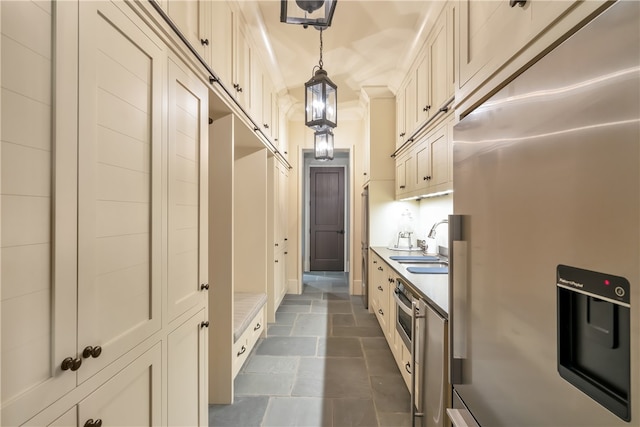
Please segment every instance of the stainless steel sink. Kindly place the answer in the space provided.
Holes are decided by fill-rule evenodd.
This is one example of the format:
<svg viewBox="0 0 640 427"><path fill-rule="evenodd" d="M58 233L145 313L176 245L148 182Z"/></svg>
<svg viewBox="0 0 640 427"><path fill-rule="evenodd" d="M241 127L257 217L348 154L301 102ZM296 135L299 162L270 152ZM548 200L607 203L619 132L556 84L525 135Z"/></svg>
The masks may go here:
<svg viewBox="0 0 640 427"><path fill-rule="evenodd" d="M410 255L399 255L397 256L389 256L390 259L402 264L411 263L411 264L434 263L443 263L443 260L439 256L421 255L412 256Z"/></svg>
<svg viewBox="0 0 640 427"><path fill-rule="evenodd" d="M433 262L429 263L417 263L419 264L405 265L408 272L416 274L448 274L449 270L448 263L442 262Z"/></svg>

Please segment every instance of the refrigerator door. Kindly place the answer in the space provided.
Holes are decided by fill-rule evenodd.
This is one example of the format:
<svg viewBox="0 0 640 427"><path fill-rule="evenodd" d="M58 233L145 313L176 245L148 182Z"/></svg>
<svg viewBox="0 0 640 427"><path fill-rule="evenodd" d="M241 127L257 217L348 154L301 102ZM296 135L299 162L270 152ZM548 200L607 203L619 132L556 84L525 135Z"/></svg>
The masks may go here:
<svg viewBox="0 0 640 427"><path fill-rule="evenodd" d="M480 426L617 426L640 425L640 261L640 25L640 2L624 1L616 3L511 82L454 127L454 213L461 216L461 238L453 244L451 311L451 380L455 390ZM562 265L623 277L630 283L630 396L630 423L618 417L558 375L557 268Z"/></svg>

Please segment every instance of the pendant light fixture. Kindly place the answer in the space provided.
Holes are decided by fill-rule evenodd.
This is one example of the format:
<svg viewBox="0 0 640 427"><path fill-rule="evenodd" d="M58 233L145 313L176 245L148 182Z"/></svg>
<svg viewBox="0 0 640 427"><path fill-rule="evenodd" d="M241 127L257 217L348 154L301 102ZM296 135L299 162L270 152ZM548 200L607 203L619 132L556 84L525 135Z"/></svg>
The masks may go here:
<svg viewBox="0 0 640 427"><path fill-rule="evenodd" d="M319 28L325 28L330 26L336 6L337 0L281 0L281 8L280 21L285 23L303 25L304 29L310 25Z"/></svg>
<svg viewBox="0 0 640 427"><path fill-rule="evenodd" d="M323 49L323 40L322 38L323 28L320 28L320 57L318 66L314 67L315 72L310 80L305 83L305 125L315 130L321 130L329 127L334 129L337 125L337 87L329 78L326 71L323 67L322 53Z"/></svg>
<svg viewBox="0 0 640 427"><path fill-rule="evenodd" d="M322 130L316 131L314 134L314 156L316 160L320 160L324 161L329 160L333 160L334 156L334 137L333 132L331 128L327 128Z"/></svg>

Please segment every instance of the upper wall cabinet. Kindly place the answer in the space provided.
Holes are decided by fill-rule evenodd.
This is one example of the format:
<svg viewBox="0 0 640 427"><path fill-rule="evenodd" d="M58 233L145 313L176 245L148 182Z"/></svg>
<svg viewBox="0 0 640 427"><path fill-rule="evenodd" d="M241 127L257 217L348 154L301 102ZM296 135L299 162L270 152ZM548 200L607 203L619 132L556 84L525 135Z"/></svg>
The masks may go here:
<svg viewBox="0 0 640 427"><path fill-rule="evenodd" d="M458 115L466 114L472 108L493 92L507 79L543 52L576 25L602 6L605 2L600 0L592 1L526 1L523 6L511 5L509 1L477 0L460 0L458 7L458 36L456 37L458 57L456 100Z"/></svg>
<svg viewBox="0 0 640 427"><path fill-rule="evenodd" d="M209 2L211 10L211 37L209 41L210 57L210 65L225 86L232 89L233 81L233 45L232 40L234 14L230 7L229 3L225 1L213 1Z"/></svg>
<svg viewBox="0 0 640 427"><path fill-rule="evenodd" d="M397 109L396 113L397 129L396 149L411 139L419 128L428 120L435 116L438 112L454 94L454 56L453 52L454 28L453 22L454 10L452 5L446 4L441 12L413 66L409 71L403 84L397 92Z"/></svg>
<svg viewBox="0 0 640 427"><path fill-rule="evenodd" d="M166 0L165 8L170 18L181 30L187 39L200 55L206 60L210 60L210 51L209 47L212 36L211 31L212 27L210 22L211 12L212 2L203 0Z"/></svg>

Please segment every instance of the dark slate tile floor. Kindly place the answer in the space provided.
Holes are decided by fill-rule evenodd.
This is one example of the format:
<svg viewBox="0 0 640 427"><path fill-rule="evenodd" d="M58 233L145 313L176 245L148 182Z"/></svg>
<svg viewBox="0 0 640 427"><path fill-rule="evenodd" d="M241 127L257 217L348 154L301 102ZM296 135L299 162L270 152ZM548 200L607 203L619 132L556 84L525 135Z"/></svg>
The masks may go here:
<svg viewBox="0 0 640 427"><path fill-rule="evenodd" d="M276 315L276 323L269 325L266 338L258 343L235 379L235 401L233 405L209 405L209 425L213 427L287 426L332 427L354 426L367 427L398 427L410 425L409 394L390 350L374 315L364 309L360 297L348 295L348 273L314 272L304 274L304 286L302 295L286 295Z"/></svg>

